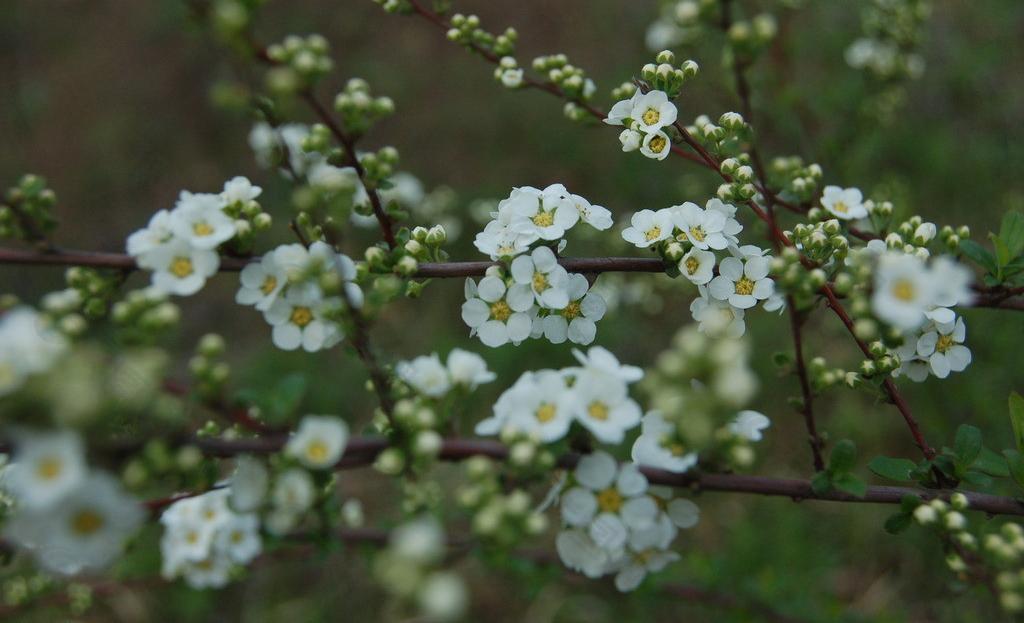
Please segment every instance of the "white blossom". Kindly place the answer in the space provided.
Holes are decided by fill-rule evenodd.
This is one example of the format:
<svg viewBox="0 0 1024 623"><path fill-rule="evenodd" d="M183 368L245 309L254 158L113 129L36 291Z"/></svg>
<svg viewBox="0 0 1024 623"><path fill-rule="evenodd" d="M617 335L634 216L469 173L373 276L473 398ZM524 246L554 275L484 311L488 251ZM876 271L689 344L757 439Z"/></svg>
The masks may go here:
<svg viewBox="0 0 1024 623"><path fill-rule="evenodd" d="M325 469L333 467L342 457L349 438L349 428L345 421L336 416L318 415L306 415L302 419L297 430L289 439L284 449L285 454L295 458L304 466L311 469Z"/></svg>
<svg viewBox="0 0 1024 623"><path fill-rule="evenodd" d="M633 127L639 131L646 133L658 132L661 128L672 125L676 121L677 115L677 108L668 98L667 94L662 91L653 90L636 98L629 116L633 121Z"/></svg>
<svg viewBox="0 0 1024 623"><path fill-rule="evenodd" d="M714 276L714 269L716 261L716 257L713 252L694 247L681 258L678 265L681 274L691 282L698 285L703 285L709 283Z"/></svg>
<svg viewBox="0 0 1024 623"><path fill-rule="evenodd" d="M697 464L698 456L696 452L690 451L680 443L669 441L674 433L674 426L666 421L659 412L653 411L643 416L641 434L634 443L631 455L632 459L636 464L658 468L677 473L684 473Z"/></svg>
<svg viewBox="0 0 1024 623"><path fill-rule="evenodd" d="M435 398L443 396L450 390L452 382L447 369L436 353L426 356L419 356L410 361L399 362L396 366L396 373L404 382L423 395Z"/></svg>
<svg viewBox="0 0 1024 623"><path fill-rule="evenodd" d="M953 323L935 324L916 341L916 354L927 362L932 373L939 378L946 378L950 372L961 372L971 363L972 357L971 352L963 343L966 337L966 329L963 318L957 318Z"/></svg>
<svg viewBox="0 0 1024 623"><path fill-rule="evenodd" d="M269 252L262 257L259 262L253 262L246 265L240 273L240 282L241 286L236 295L235 299L237 303L245 305L253 305L258 311L265 311L271 307L288 283L288 277L285 271L277 264L275 252Z"/></svg>
<svg viewBox="0 0 1024 623"><path fill-rule="evenodd" d="M562 343L567 339L575 344L588 345L593 341L596 335L596 322L602 319L608 308L603 297L598 293L589 291L590 284L584 275L572 274L569 278L567 289L569 301L565 307L538 320L542 324L544 337L553 343Z"/></svg>
<svg viewBox="0 0 1024 623"><path fill-rule="evenodd" d="M536 299L536 303L542 307L555 310L562 309L568 304L569 296L567 291L569 276L565 269L559 264L554 253L549 247L541 246L533 250L532 254L518 256L512 263L510 269L514 284L511 289L530 290Z"/></svg>
<svg viewBox="0 0 1024 623"><path fill-rule="evenodd" d="M171 225L176 239L183 240L196 249L212 250L235 235L236 231L234 220L226 215L222 210L226 204L220 195L182 192L182 196L171 214Z"/></svg>
<svg viewBox="0 0 1024 623"><path fill-rule="evenodd" d="M647 134L644 138L641 144L640 149L641 154L651 159L664 160L671 151L671 142L668 136L661 130Z"/></svg>
<svg viewBox="0 0 1024 623"><path fill-rule="evenodd" d="M691 202L687 202L681 205L670 208L673 224L682 232L682 236L696 248L702 250L714 249L719 250L726 249L730 243L735 243L735 236L725 233L731 220L722 209L703 209Z"/></svg>
<svg viewBox="0 0 1024 623"><path fill-rule="evenodd" d="M575 393L566 386L564 376L558 372L550 370L524 373L513 386L504 392L495 403L492 417L482 421L476 427L476 433L482 435L493 435L507 429L533 435L545 444L556 441L566 435L572 422L577 400Z"/></svg>
<svg viewBox="0 0 1024 623"><path fill-rule="evenodd" d="M672 213L667 210L654 211L645 209L634 213L631 217L631 225L622 232L622 238L640 248L646 248L671 237L673 228Z"/></svg>
<svg viewBox="0 0 1024 623"><path fill-rule="evenodd" d="M330 301L324 299L317 288L289 288L285 295L277 299L264 313L265 320L273 327L272 338L274 345L284 350L294 350L301 347L308 352L314 352L331 347L341 341L343 334L340 326L335 322L325 317L325 310Z"/></svg>
<svg viewBox="0 0 1024 623"><path fill-rule="evenodd" d="M843 220L852 220L865 218L869 215L863 203L863 196L860 190L856 188L842 188L838 186L830 185L824 188L821 200L822 206L831 214Z"/></svg>
<svg viewBox="0 0 1024 623"><path fill-rule="evenodd" d="M21 433L16 440L16 450L13 456L13 462L5 470L4 486L15 498L20 505L30 509L47 509L58 503L70 492L79 487L87 473L82 440L77 434L69 431L47 433Z"/></svg>
<svg viewBox="0 0 1024 623"><path fill-rule="evenodd" d="M453 384L463 386L472 391L482 384L489 383L496 379L496 374L488 369L485 361L479 354L456 348L449 353L446 363L449 375Z"/></svg>
<svg viewBox="0 0 1024 623"><path fill-rule="evenodd" d="M771 425L769 418L756 411L748 410L744 410L739 412L735 418L730 423L728 427L730 432L743 439L756 442L761 440L763 435L762 431Z"/></svg>
<svg viewBox="0 0 1024 623"><path fill-rule="evenodd" d="M479 334L481 340L486 346L497 347L509 342L517 344L529 337L533 326L534 298L531 291L524 292L507 289L504 280L494 275L488 275L481 280L479 286L471 279L467 279L465 286L466 301L462 307L462 317L471 330L471 335Z"/></svg>
<svg viewBox="0 0 1024 623"><path fill-rule="evenodd" d="M713 298L724 301L739 309L747 309L768 298L774 291L774 281L768 277L769 262L766 258L754 256L743 260L733 257L723 259L719 265L719 275L708 284L708 292Z"/></svg>

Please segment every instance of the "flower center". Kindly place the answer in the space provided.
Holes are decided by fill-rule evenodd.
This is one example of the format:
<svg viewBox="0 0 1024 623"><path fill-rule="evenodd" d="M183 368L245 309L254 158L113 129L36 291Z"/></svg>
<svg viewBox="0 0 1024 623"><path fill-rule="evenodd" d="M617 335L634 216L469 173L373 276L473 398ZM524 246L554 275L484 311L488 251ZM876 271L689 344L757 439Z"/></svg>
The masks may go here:
<svg viewBox="0 0 1024 623"><path fill-rule="evenodd" d="M273 292L276 287L277 283L277 279L272 275L267 275L264 280L260 287L260 291L265 295L269 295Z"/></svg>
<svg viewBox="0 0 1024 623"><path fill-rule="evenodd" d="M590 403L587 409L587 412L590 418L601 421L606 421L609 416L609 407L603 402L599 401L595 401Z"/></svg>
<svg viewBox="0 0 1024 623"><path fill-rule="evenodd" d="M208 223L204 221L200 221L193 224L193 231L196 236L204 237L210 235L214 232L214 228Z"/></svg>
<svg viewBox="0 0 1024 623"><path fill-rule="evenodd" d="M178 256L173 259L170 265L170 272L178 278L185 278L194 273L193 264L190 258Z"/></svg>
<svg viewBox="0 0 1024 623"><path fill-rule="evenodd" d="M745 295L750 295L754 288L754 282L745 276L735 283L735 290L736 294Z"/></svg>
<svg viewBox="0 0 1024 623"><path fill-rule="evenodd" d="M89 536L95 533L101 529L104 523L104 518L98 513L90 509L83 509L74 514L71 518L70 527L75 534L81 536Z"/></svg>
<svg viewBox="0 0 1024 623"><path fill-rule="evenodd" d="M699 226L692 226L689 230L689 237L696 242L703 242L706 236L706 232L704 231L703 227L698 225Z"/></svg>
<svg viewBox="0 0 1024 623"><path fill-rule="evenodd" d="M231 533L230 539L232 543L237 544L243 542L245 534L240 530L236 530Z"/></svg>
<svg viewBox="0 0 1024 623"><path fill-rule="evenodd" d="M659 111L653 108L649 108L642 114L642 119L645 125L653 125L660 120L660 115Z"/></svg>
<svg viewBox="0 0 1024 623"><path fill-rule="evenodd" d="M667 145L667 140L660 136L656 136L649 141L648 145L650 150L654 153L661 153Z"/></svg>
<svg viewBox="0 0 1024 623"><path fill-rule="evenodd" d="M492 319L504 322L512 315L512 311L509 305L503 300L491 304L490 309L490 314Z"/></svg>
<svg viewBox="0 0 1024 623"><path fill-rule="evenodd" d="M570 301L562 312L562 316L570 320L580 317L582 314L580 301Z"/></svg>
<svg viewBox="0 0 1024 623"><path fill-rule="evenodd" d="M531 219L534 224L540 227L550 227L554 221L554 217L552 213L541 210Z"/></svg>
<svg viewBox="0 0 1024 623"><path fill-rule="evenodd" d="M321 440L315 440L307 445L305 453L307 458L314 463L321 463L326 460L328 453L327 445Z"/></svg>
<svg viewBox="0 0 1024 623"><path fill-rule="evenodd" d="M290 322L301 328L303 328L309 324L313 319L313 315L311 310L309 307L301 306L297 306L293 308L290 317Z"/></svg>
<svg viewBox="0 0 1024 623"><path fill-rule="evenodd" d="M681 443L676 442L668 444L668 449L673 456L677 457L681 456L685 453L686 449Z"/></svg>
<svg viewBox="0 0 1024 623"><path fill-rule="evenodd" d="M199 533L194 530L190 530L185 537L185 541L189 544L196 544L199 540Z"/></svg>
<svg viewBox="0 0 1024 623"><path fill-rule="evenodd" d="M553 404L543 403L535 412L535 416L538 421L542 423L546 423L554 419L556 415L556 408Z"/></svg>
<svg viewBox="0 0 1024 623"><path fill-rule="evenodd" d="M833 206L833 211L837 212L841 214L846 214L849 210L849 208L844 201L839 200L839 201L834 202Z"/></svg>
<svg viewBox="0 0 1024 623"><path fill-rule="evenodd" d="M496 250L498 256L507 256L512 255L516 252L514 246L509 244L499 245Z"/></svg>
<svg viewBox="0 0 1024 623"><path fill-rule="evenodd" d="M38 463L36 471L38 477L43 480L52 480L58 477L63 472L63 463L58 457L47 457Z"/></svg>
<svg viewBox="0 0 1024 623"><path fill-rule="evenodd" d="M898 279L893 284L891 290L892 295L899 300L905 302L910 302L914 300L916 295L916 290L912 281L908 279Z"/></svg>
<svg viewBox="0 0 1024 623"><path fill-rule="evenodd" d="M940 335L936 344L936 351L940 353L944 353L950 349L955 343L953 337L950 335Z"/></svg>
<svg viewBox="0 0 1024 623"><path fill-rule="evenodd" d="M699 268L700 264L696 258L691 256L685 260L684 265L686 270L689 275L694 275Z"/></svg>
<svg viewBox="0 0 1024 623"><path fill-rule="evenodd" d="M532 279L532 286L534 290L539 292L544 290L548 288L549 284L546 275L540 272L534 272Z"/></svg>
<svg viewBox="0 0 1024 623"><path fill-rule="evenodd" d="M645 237L648 242L656 239L661 236L661 229L659 226L655 226L645 231Z"/></svg>
<svg viewBox="0 0 1024 623"><path fill-rule="evenodd" d="M598 506L602 512L618 512L624 502L622 496L616 488L611 487L602 491L597 494Z"/></svg>

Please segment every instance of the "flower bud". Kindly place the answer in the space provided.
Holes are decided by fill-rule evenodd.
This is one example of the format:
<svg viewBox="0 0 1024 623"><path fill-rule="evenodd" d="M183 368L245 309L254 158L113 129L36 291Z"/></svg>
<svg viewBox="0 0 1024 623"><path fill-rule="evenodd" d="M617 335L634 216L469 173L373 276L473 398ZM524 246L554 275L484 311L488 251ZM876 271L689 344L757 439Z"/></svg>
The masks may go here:
<svg viewBox="0 0 1024 623"><path fill-rule="evenodd" d="M930 506L926 504L922 504L914 510L913 515L915 520L922 525L927 525L935 522L938 516L935 510Z"/></svg>

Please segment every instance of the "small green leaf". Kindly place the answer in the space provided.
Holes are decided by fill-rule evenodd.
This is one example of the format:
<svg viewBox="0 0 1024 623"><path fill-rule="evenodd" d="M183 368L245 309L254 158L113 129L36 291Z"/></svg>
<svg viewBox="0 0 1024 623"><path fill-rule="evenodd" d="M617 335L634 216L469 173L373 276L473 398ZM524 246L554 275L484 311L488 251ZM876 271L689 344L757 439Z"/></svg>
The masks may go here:
<svg viewBox="0 0 1024 623"><path fill-rule="evenodd" d="M1018 392L1011 392L1009 399L1009 414L1016 444L1018 450L1024 451L1024 398Z"/></svg>
<svg viewBox="0 0 1024 623"><path fill-rule="evenodd" d="M998 272L998 268L996 260L992 253L973 240L962 240L959 245L959 249L964 255L984 268L990 273L994 274Z"/></svg>
<svg viewBox="0 0 1024 623"><path fill-rule="evenodd" d="M974 469L994 477L1004 478L1009 476L1009 472L1006 461L1003 457L988 448L983 446L981 451L978 457L973 464Z"/></svg>
<svg viewBox="0 0 1024 623"><path fill-rule="evenodd" d="M988 476L978 471L971 470L964 473L962 480L965 482L982 487L988 487L992 485L992 479Z"/></svg>
<svg viewBox="0 0 1024 623"><path fill-rule="evenodd" d="M851 440L845 439L838 442L833 449L829 458L828 472L833 475L848 472L855 466L856 460L856 446Z"/></svg>
<svg viewBox="0 0 1024 623"><path fill-rule="evenodd" d="M871 471L879 476L892 480L901 481L906 481L913 480L912 472L916 469L916 465L913 461L906 459L878 456L873 459L869 462L868 467Z"/></svg>
<svg viewBox="0 0 1024 623"><path fill-rule="evenodd" d="M982 446L981 432L978 428L967 424L962 424L957 430L955 438L953 451L956 456L956 462L957 466L961 471L972 465L980 453Z"/></svg>
<svg viewBox="0 0 1024 623"><path fill-rule="evenodd" d="M912 514L905 512L901 512L890 516L886 521L883 528L890 534L898 534L906 530L912 523Z"/></svg>
<svg viewBox="0 0 1024 623"><path fill-rule="evenodd" d="M901 497L900 504L901 511L906 514L910 514L922 503L921 498L916 495L910 494L906 494Z"/></svg>
<svg viewBox="0 0 1024 623"><path fill-rule="evenodd" d="M1001 223L999 238L1007 250L1009 259L1005 262L1001 262L1001 266L1007 264L1009 260L1018 257L1024 250L1024 214L1018 211L1009 211L1004 216Z"/></svg>
<svg viewBox="0 0 1024 623"><path fill-rule="evenodd" d="M832 483L828 473L823 471L824 472L817 472L811 480L811 486L814 493L818 495L823 495L832 490Z"/></svg>
<svg viewBox="0 0 1024 623"><path fill-rule="evenodd" d="M995 256L1000 269L1011 261L1011 257L1010 252L1007 246L1003 240L991 233L990 237L996 252ZM999 274L1002 274L1000 270Z"/></svg>
<svg viewBox="0 0 1024 623"><path fill-rule="evenodd" d="M1024 488L1024 456L1019 451L1009 449L1003 451L1006 461L1008 465L1010 474L1015 482L1022 488Z"/></svg>
<svg viewBox="0 0 1024 623"><path fill-rule="evenodd" d="M832 483L835 488L856 497L861 498L865 496L867 489L866 483L860 478L849 472L845 472L837 475L832 479Z"/></svg>

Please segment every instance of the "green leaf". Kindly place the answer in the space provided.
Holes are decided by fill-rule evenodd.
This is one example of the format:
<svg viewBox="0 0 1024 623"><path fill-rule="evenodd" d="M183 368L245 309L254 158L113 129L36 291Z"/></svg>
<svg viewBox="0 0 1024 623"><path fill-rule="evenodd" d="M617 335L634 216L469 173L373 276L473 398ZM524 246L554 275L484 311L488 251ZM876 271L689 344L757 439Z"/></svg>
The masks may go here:
<svg viewBox="0 0 1024 623"><path fill-rule="evenodd" d="M886 521L883 528L890 534L898 534L906 530L912 523L912 517L911 513L901 512L890 516Z"/></svg>
<svg viewBox="0 0 1024 623"><path fill-rule="evenodd" d="M956 460L957 466L961 471L972 465L980 453L982 446L981 432L978 428L967 424L962 424L957 430L955 438L953 451L956 456Z"/></svg>
<svg viewBox="0 0 1024 623"><path fill-rule="evenodd" d="M838 442L833 449L829 458L828 472L833 475L848 472L855 466L856 460L856 446L851 440L845 439Z"/></svg>
<svg viewBox="0 0 1024 623"><path fill-rule="evenodd" d="M867 489L866 483L861 479L853 474L848 472L844 472L837 475L832 479L832 483L835 488L856 497L861 498L865 496Z"/></svg>
<svg viewBox="0 0 1024 623"><path fill-rule="evenodd" d="M981 451L973 466L977 470L994 477L1005 478L1009 476L1009 472L1006 461L1003 457L988 448L983 446Z"/></svg>
<svg viewBox="0 0 1024 623"><path fill-rule="evenodd" d="M999 263L1004 266L1012 259L1020 255L1024 250L1024 214L1018 211L1009 211L1004 216L1001 223L999 237L1008 252L1008 260Z"/></svg>
<svg viewBox="0 0 1024 623"><path fill-rule="evenodd" d="M1001 268L1010 262L1011 257L1009 249L1003 240L993 234L990 234L990 238L992 242L996 252L995 256L997 261L998 267ZM999 274L1001 275L1001 270Z"/></svg>
<svg viewBox="0 0 1024 623"><path fill-rule="evenodd" d="M1018 450L1024 451L1024 398L1018 392L1011 392L1009 399L1009 411L1010 419L1013 430L1016 446Z"/></svg>
<svg viewBox="0 0 1024 623"><path fill-rule="evenodd" d="M988 487L992 485L992 479L988 476L978 471L971 470L964 473L962 480L965 482L982 487Z"/></svg>
<svg viewBox="0 0 1024 623"><path fill-rule="evenodd" d="M832 483L828 473L823 471L824 472L817 472L811 480L811 486L814 493L818 495L822 495L828 493L832 488Z"/></svg>
<svg viewBox="0 0 1024 623"><path fill-rule="evenodd" d="M916 469L916 464L912 461L908 459L895 458L882 456L877 456L869 462L868 467L871 471L877 475L891 480L902 481L914 480L912 473Z"/></svg>
<svg viewBox="0 0 1024 623"><path fill-rule="evenodd" d="M1024 489L1024 456L1020 451L1008 449L1003 451L1009 470L1011 476L1018 486Z"/></svg>
<svg viewBox="0 0 1024 623"><path fill-rule="evenodd" d="M960 242L959 249L965 256L985 268L987 272L994 274L998 272L998 266L992 253L973 240L965 240Z"/></svg>

